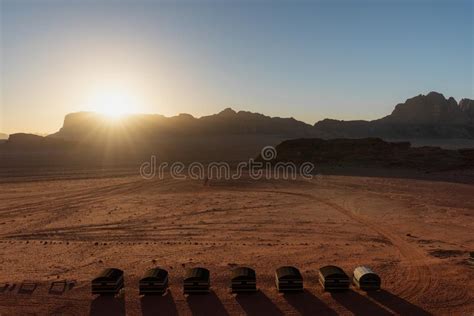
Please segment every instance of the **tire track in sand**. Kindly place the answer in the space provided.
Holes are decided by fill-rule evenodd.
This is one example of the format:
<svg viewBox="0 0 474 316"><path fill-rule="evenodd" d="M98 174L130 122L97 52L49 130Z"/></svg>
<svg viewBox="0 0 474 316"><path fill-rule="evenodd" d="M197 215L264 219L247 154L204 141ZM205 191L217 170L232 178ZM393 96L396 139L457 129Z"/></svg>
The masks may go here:
<svg viewBox="0 0 474 316"><path fill-rule="evenodd" d="M318 197L309 193L301 193L289 191L269 190L256 190L260 192L282 194L297 196L314 200L331 208L357 222L367 227L392 243L395 248L399 251L401 259L406 263L405 279L411 282L398 281L397 295L412 301L425 301L430 298L430 295L435 295L442 286L438 277L442 271L438 271L426 262L432 260L424 251L412 245L396 233L378 223L372 221L362 215L356 213L328 199ZM450 298L443 298L443 302L429 302L430 308L445 308L449 306L453 306L462 305L468 303L471 299L466 287L458 287L456 291L450 292Z"/></svg>

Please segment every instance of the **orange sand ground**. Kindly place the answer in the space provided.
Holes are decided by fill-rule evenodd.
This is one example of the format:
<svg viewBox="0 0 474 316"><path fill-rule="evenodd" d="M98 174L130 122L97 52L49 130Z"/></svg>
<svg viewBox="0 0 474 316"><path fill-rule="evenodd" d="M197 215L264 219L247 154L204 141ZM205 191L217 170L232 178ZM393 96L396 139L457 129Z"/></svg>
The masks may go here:
<svg viewBox="0 0 474 316"><path fill-rule="evenodd" d="M227 315L326 315L394 315L474 315L474 268L467 264L468 251L474 251L474 185L399 179L332 176L323 176L311 181L250 181L211 181L205 186L202 181L164 179L144 180L136 176L81 179L41 179L37 181L0 182L0 282L16 283L16 289L0 293L0 315L143 315ZM357 265L368 265L382 276L384 291L369 295L354 289L346 293L331 294L322 291L317 281L317 268L327 264L339 264L350 276ZM115 299L97 299L90 295L90 279L102 269L111 266L124 269L126 286L123 297ZM170 271L171 292L165 297L141 299L138 295L137 283L144 271L158 265ZM205 266L211 270L212 294L203 296L183 297L181 283L185 267ZM273 280L274 269L283 264L299 267L305 279L306 292L287 296L276 293ZM227 292L231 267L244 264L256 269L260 293L236 297ZM76 285L62 293L48 293L52 280L76 280ZM18 292L19 284L24 280L38 282L38 288L31 294Z"/></svg>

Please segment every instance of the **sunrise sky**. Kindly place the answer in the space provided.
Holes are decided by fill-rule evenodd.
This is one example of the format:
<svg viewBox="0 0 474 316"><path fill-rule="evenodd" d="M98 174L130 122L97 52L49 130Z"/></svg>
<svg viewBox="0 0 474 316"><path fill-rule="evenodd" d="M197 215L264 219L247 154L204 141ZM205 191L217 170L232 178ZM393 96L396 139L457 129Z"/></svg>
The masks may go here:
<svg viewBox="0 0 474 316"><path fill-rule="evenodd" d="M473 98L473 1L266 1L172 1L58 0L54 1L28 0L1 0L0 132L29 132L50 133L60 129L65 114L82 110L158 113L169 116L184 112L199 116L216 113L226 107L263 113L272 116L292 117L312 124L326 117L341 119L375 119L390 113L395 104L413 96L435 90L448 96Z"/></svg>

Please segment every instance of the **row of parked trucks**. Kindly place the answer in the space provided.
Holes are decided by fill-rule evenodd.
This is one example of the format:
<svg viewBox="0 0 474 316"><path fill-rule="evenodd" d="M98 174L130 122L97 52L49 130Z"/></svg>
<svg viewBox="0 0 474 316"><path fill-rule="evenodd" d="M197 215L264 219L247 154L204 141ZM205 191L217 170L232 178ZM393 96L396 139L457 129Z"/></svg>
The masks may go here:
<svg viewBox="0 0 474 316"><path fill-rule="evenodd" d="M92 280L92 294L107 295L116 295L124 288L124 275L122 270L114 268L109 268L102 271L100 275ZM168 273L165 269L159 268L154 268L147 271L143 277L139 282L139 295L162 295L167 291L169 283ZM318 279L324 290L329 291L336 291L349 289L351 281L348 275L340 267L330 265L319 268ZM282 293L303 291L303 276L297 268L290 266L283 266L275 270L275 284L278 291ZM187 269L183 282L183 294L206 293L210 291L210 273L208 269L200 267ZM232 270L230 289L232 293L257 292L256 274L254 270L248 267L239 267ZM363 291L379 290L381 285L381 278L369 268L365 266L359 266L353 271L352 283Z"/></svg>

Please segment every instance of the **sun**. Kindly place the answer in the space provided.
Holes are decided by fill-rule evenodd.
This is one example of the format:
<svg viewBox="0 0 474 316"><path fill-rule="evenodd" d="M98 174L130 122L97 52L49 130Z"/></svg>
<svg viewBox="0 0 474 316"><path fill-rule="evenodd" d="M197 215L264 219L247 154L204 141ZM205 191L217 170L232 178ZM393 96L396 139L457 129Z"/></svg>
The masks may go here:
<svg viewBox="0 0 474 316"><path fill-rule="evenodd" d="M129 114L136 113L138 105L137 98L123 90L111 90L107 91L102 91L97 93L91 97L88 103L87 107L88 109L99 113L103 115L107 118L112 120L116 120L120 119Z"/></svg>

